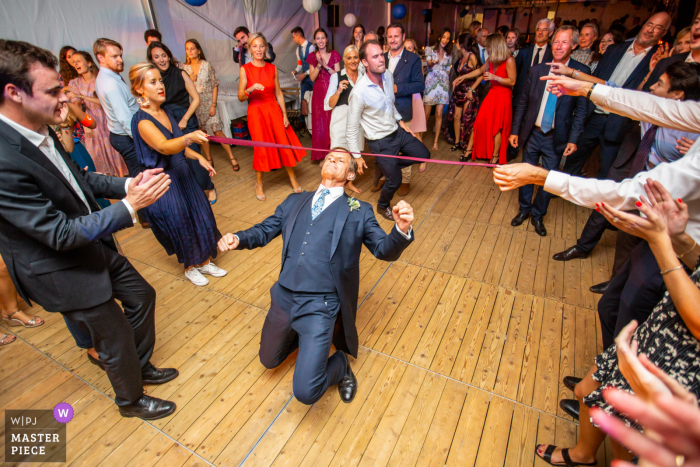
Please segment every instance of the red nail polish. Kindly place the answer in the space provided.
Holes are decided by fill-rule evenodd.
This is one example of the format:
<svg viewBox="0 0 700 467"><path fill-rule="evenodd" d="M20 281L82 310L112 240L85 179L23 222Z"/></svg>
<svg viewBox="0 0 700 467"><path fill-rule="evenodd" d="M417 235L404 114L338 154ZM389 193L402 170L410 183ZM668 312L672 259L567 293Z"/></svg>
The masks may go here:
<svg viewBox="0 0 700 467"><path fill-rule="evenodd" d="M642 205L643 204L639 201L638 200L635 204L637 207L641 207Z"/></svg>
<svg viewBox="0 0 700 467"><path fill-rule="evenodd" d="M678 202L682 204L683 202L679 197Z"/></svg>
<svg viewBox="0 0 700 467"><path fill-rule="evenodd" d="M598 208L596 208L596 211L600 212L600 209Z"/></svg>

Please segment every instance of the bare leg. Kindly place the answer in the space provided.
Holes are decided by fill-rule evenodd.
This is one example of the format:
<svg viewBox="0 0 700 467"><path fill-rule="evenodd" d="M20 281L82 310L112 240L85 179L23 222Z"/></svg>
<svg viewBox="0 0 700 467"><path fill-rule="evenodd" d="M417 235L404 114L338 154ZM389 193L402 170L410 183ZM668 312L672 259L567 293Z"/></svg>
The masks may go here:
<svg viewBox="0 0 700 467"><path fill-rule="evenodd" d="M494 149L491 162L494 163L498 163L499 158L499 154L501 143L501 136L502 132L500 130L494 138Z"/></svg>
<svg viewBox="0 0 700 467"><path fill-rule="evenodd" d="M300 193L302 190L299 184L296 179L295 172L293 167L285 167L286 170L290 179L290 181L295 193Z"/></svg>
<svg viewBox="0 0 700 467"><path fill-rule="evenodd" d="M444 105L438 104L436 107L435 117L434 138L433 150L438 150L438 141L442 124L442 116L444 108Z"/></svg>
<svg viewBox="0 0 700 467"><path fill-rule="evenodd" d="M461 121L464 109L464 105L460 106L455 106L454 121L455 144L459 144L461 135Z"/></svg>
<svg viewBox="0 0 700 467"><path fill-rule="evenodd" d="M473 148L474 136L474 132L472 131L470 135L470 136L466 151L465 150L465 155L473 153L472 152Z"/></svg>
<svg viewBox="0 0 700 467"><path fill-rule="evenodd" d="M234 171L238 164L238 163L235 157L233 156L232 151L230 145L226 144L222 144L222 145L224 149L227 153L231 162L234 167ZM217 131L216 130L215 135L221 137L225 137L225 136L222 131Z"/></svg>
<svg viewBox="0 0 700 467"><path fill-rule="evenodd" d="M20 310L17 298L17 292L12 281L4 261L0 257L0 305L2 309L2 316L20 320L25 324L32 320L34 316L30 316ZM38 325L44 321L38 316L35 323Z"/></svg>
<svg viewBox="0 0 700 467"><path fill-rule="evenodd" d="M256 182L255 186L256 196L259 200L264 201L266 198L263 189L263 172L259 171L256 171Z"/></svg>
<svg viewBox="0 0 700 467"><path fill-rule="evenodd" d="M208 142L209 141L201 143L201 145L202 151L206 159L212 164L212 160L210 150L210 146Z"/></svg>

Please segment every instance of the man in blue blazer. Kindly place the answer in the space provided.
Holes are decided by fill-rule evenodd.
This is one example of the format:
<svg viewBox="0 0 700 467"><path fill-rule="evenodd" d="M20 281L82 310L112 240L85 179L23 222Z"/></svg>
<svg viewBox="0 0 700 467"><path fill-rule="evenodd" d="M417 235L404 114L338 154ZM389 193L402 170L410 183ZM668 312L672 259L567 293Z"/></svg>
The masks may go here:
<svg viewBox="0 0 700 467"><path fill-rule="evenodd" d="M540 79L550 73L550 65L543 63L532 67L514 115L510 145L515 148L524 143L523 161L536 166L542 157L542 167L550 171L558 167L562 156L567 156L576 150L578 139L582 132L586 113L586 98L565 96L559 97L546 91L547 82ZM542 219L546 213L552 195L539 189L533 204L534 185L526 185L520 188L519 196L520 210L510 224L516 226L520 225L532 214L531 221L538 235L545 236L547 232ZM588 74L590 68L570 58L574 45L578 44L579 32L576 28L567 25L559 28L555 33L551 45L554 63L559 63Z"/></svg>
<svg viewBox="0 0 700 467"><path fill-rule="evenodd" d="M657 48L657 44L671 25L671 17L663 11L650 17L634 40L609 46L596 68L594 76L600 79L626 89L637 89L649 71L649 63ZM625 135L629 131L632 119L615 114L609 114L589 102L587 111L588 115L584 131L580 139L577 151L567 157L564 167L565 172L574 175L580 175L582 168L596 147L600 145L601 163L598 179L605 179L616 157Z"/></svg>
<svg viewBox="0 0 700 467"><path fill-rule="evenodd" d="M378 224L371 205L347 196L343 186L355 177L358 162L343 149L328 153L323 166L321 183L316 191L291 195L279 205L273 215L249 229L224 236L219 243L220 250L253 249L267 245L278 236L283 236L282 264L279 278L271 290L271 304L262 331L259 356L262 364L269 369L279 366L295 349L299 348L293 381L293 393L300 402L310 405L321 398L329 386L338 385L341 401L348 403L352 401L358 388L346 352L357 358L358 336L355 324L359 285L359 260L363 245L379 260L395 261L413 240L412 223L414 216L412 207L402 200L391 210L396 223L387 234ZM328 359L332 342L338 350Z"/></svg>

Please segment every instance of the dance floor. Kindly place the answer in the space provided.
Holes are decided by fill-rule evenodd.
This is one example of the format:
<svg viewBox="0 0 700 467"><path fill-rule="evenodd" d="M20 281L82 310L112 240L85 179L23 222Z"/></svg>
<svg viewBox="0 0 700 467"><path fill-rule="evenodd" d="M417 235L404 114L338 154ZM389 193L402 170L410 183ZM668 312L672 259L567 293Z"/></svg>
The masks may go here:
<svg viewBox="0 0 700 467"><path fill-rule="evenodd" d="M415 242L394 263L380 262L363 250L357 327L361 346L358 359L351 362L360 386L354 402L342 404L334 387L314 406L304 406L293 398L292 382L296 353L275 370L267 370L258 362L260 332L270 300L268 291L278 277L282 244L280 237L261 250L228 252L215 261L230 273L200 289L186 280L176 258L167 256L150 231L134 228L118 234L125 254L157 291L155 365L179 368L180 376L169 384L145 387L148 394L176 401L178 408L174 416L150 423L121 417L111 399L113 392L104 372L88 362L84 351L77 349L60 315L29 308L47 321L40 329L10 328L19 337L14 344L0 348L0 406L4 409L50 409L60 402L70 402L77 415L68 425L68 461L71 465L144 466L215 465L276 466L521 466L546 465L534 455L535 443L574 444L579 426L557 406L560 399L573 397L560 381L566 375L584 376L602 346L595 308L598 297L588 291L589 286L608 279L614 252L614 233L608 232L590 257L565 263L552 261L551 255L573 244L590 211L555 198L545 219L548 236L541 239L529 224L514 228L509 223L518 210L517 192L501 193L493 183L490 169L430 164L422 175L414 165L412 191L404 198L416 209ZM234 148L242 170L234 174L222 149L213 147L219 200L213 209L222 233L248 228L268 216L292 190L283 169L265 176L266 203L255 199L252 148ZM305 157L297 171L298 180L306 190L315 190L320 180L319 169ZM357 197L375 205L379 194L370 192L372 171L359 178L357 185L366 191ZM435 158L458 159L443 140ZM600 447L599 465L610 465L610 444ZM382 219L379 224L387 230L394 224Z"/></svg>

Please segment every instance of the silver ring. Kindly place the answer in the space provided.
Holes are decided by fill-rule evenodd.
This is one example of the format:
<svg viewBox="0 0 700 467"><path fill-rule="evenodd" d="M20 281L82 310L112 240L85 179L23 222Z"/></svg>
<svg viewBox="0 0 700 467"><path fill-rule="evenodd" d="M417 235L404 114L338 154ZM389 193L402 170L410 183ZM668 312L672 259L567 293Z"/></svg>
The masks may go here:
<svg viewBox="0 0 700 467"><path fill-rule="evenodd" d="M613 220L614 223L617 223L619 220L618 216L617 218L616 216Z"/></svg>

